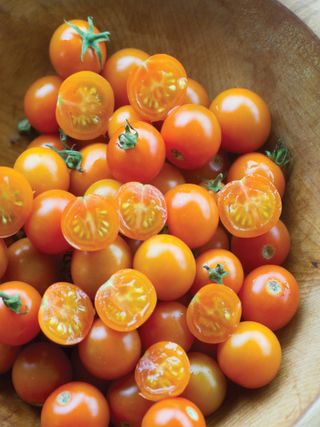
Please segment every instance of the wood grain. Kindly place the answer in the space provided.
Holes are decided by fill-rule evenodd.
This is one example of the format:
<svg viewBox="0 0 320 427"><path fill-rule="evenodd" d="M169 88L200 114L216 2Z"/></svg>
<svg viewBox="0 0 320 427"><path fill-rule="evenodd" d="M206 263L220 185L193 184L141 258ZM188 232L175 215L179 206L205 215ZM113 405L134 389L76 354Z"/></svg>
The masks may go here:
<svg viewBox="0 0 320 427"><path fill-rule="evenodd" d="M0 69L0 126L1 164L10 164L24 145L18 138L15 129L17 120L23 117L22 102L24 91L35 78L52 72L48 59L48 42L54 29L64 19L94 15L98 27L109 29L112 35L109 52L128 46L141 48L151 53L162 52L174 54L185 64L190 76L202 82L207 88L212 99L219 91L232 86L243 86L251 88L261 94L269 104L273 120L272 142L280 136L291 149L294 161L289 180L283 217L291 232L293 248L287 266L297 277L301 290L301 308L292 323L278 334L283 346L283 361L280 374L271 385L260 390L248 391L231 387L225 404L208 422L208 426L247 427L285 427L302 422L309 427L320 419L309 413L309 424L304 423L303 416L320 395L320 351L318 337L320 326L319 306L320 302L320 256L319 237L320 233L319 194L320 170L319 166L320 116L319 90L320 84L320 42L312 32L288 10L272 0L148 0L91 0L50 0L50 7L47 0L18 0L7 2L0 0L0 48L2 63ZM0 427L39 427L38 411L23 404L13 393L8 384L0 379ZM311 6L309 1L282 0L303 16L309 16L311 9L300 8L302 3Z"/></svg>
<svg viewBox="0 0 320 427"><path fill-rule="evenodd" d="M320 0L280 0L280 2L290 9L294 13L320 37Z"/></svg>

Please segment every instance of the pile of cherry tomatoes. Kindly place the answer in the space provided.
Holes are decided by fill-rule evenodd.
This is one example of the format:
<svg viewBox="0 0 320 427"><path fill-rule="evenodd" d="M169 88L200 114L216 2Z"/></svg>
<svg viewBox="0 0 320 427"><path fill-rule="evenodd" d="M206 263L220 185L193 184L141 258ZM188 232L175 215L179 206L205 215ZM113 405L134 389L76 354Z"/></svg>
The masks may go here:
<svg viewBox="0 0 320 427"><path fill-rule="evenodd" d="M217 410L225 398L228 379L244 387L257 388L267 385L279 372L282 346L274 332L287 325L296 312L299 301L299 290L295 278L282 266L290 249L290 235L280 217L285 186L284 168L289 160L288 150L280 143L273 151L257 152L269 137L271 122L268 107L261 97L248 89L234 88L218 94L211 103L203 86L188 77L183 65L171 56L163 54L150 55L138 49L121 49L107 59L106 44L110 33L99 31L90 19L64 22L52 35L49 52L55 75L40 78L29 87L24 98L25 119L20 125L20 130L34 129L40 133L17 158L13 167L0 167L0 366L0 374L12 369L12 383L19 398L32 405L42 406L41 427L106 427L111 423L116 427L204 427L206 417Z"/></svg>

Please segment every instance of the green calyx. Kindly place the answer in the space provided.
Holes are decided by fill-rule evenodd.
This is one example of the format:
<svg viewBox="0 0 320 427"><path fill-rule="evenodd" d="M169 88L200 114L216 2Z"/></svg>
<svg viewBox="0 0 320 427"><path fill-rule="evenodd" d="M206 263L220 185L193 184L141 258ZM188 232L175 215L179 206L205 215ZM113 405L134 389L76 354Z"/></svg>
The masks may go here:
<svg viewBox="0 0 320 427"><path fill-rule="evenodd" d="M224 179L224 175L225 174L221 173L217 175L215 179L205 181L205 184L204 184L207 189L208 190L216 193L222 189L223 188L222 181Z"/></svg>
<svg viewBox="0 0 320 427"><path fill-rule="evenodd" d="M126 120L125 131L119 135L118 141L118 145L120 149L127 150L134 148L137 144L139 135L137 131L132 127L128 120Z"/></svg>
<svg viewBox="0 0 320 427"><path fill-rule="evenodd" d="M226 271L225 271L222 264L217 264L215 268L211 268L207 265L203 265L203 268L208 271L209 279L213 282L217 284L223 284L223 278L230 274Z"/></svg>
<svg viewBox="0 0 320 427"><path fill-rule="evenodd" d="M72 28L81 36L82 40L81 57L81 61L83 62L84 57L88 49L88 48L92 48L98 56L101 68L103 66L102 61L102 54L99 45L100 42L105 42L110 40L110 32L107 31L99 33L94 33L94 26L92 17L88 17L88 27L87 31L84 31L74 24L70 22L66 21L64 22Z"/></svg>
<svg viewBox="0 0 320 427"><path fill-rule="evenodd" d="M275 163L279 166L282 167L286 165L290 162L291 158L290 153L288 149L282 141L278 141L277 145L276 146L273 151L265 151L266 155Z"/></svg>
<svg viewBox="0 0 320 427"><path fill-rule="evenodd" d="M19 134L24 135L31 139L35 138L38 134L38 132L33 128L31 124L27 118L23 118L25 119L20 120L17 125L17 129L19 133Z"/></svg>
<svg viewBox="0 0 320 427"><path fill-rule="evenodd" d="M21 312L22 304L22 303L19 295L9 295L4 292L0 292L0 297L7 308L13 312L17 314L22 315L27 314L28 310Z"/></svg>
<svg viewBox="0 0 320 427"><path fill-rule="evenodd" d="M63 144L64 148L63 150L60 150L55 147L48 145L46 146L56 152L64 161L65 162L68 169L74 169L80 172L84 172L81 168L82 159L82 155L79 151L75 150L74 149L74 145L70 147L67 145L68 139L68 137L62 129L59 130L59 131L61 143Z"/></svg>

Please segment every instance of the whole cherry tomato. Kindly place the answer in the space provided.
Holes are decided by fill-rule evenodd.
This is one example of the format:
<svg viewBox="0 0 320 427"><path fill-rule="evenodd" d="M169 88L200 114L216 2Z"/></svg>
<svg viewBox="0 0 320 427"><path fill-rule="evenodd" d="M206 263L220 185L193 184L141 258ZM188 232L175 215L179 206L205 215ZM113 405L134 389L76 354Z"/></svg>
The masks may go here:
<svg viewBox="0 0 320 427"><path fill-rule="evenodd" d="M14 346L0 343L0 375L4 374L5 373L10 370L19 352L21 347L19 346Z"/></svg>
<svg viewBox="0 0 320 427"><path fill-rule="evenodd" d="M58 135L54 134L42 134L44 135L40 135L37 137L32 141L31 141L27 147L27 149L32 148L38 147L42 147L46 148L53 147L57 149L58 150L62 150L65 148L61 141L60 137Z"/></svg>
<svg viewBox="0 0 320 427"><path fill-rule="evenodd" d="M51 393L61 385L71 381L72 375L72 370L70 362L68 358L61 348L51 343L43 342L39 342L30 344L21 351L15 361L12 370L12 382L17 395L24 401L32 405L42 405Z"/></svg>
<svg viewBox="0 0 320 427"><path fill-rule="evenodd" d="M175 188L177 185L184 184L185 180L181 172L174 166L169 163L165 162L161 170L157 176L151 181L151 184L160 190L165 195L171 188Z"/></svg>
<svg viewBox="0 0 320 427"><path fill-rule="evenodd" d="M0 279L2 278L6 271L8 266L9 260L9 253L6 245L2 238L1 240L0 238Z"/></svg>
<svg viewBox="0 0 320 427"><path fill-rule="evenodd" d="M279 371L281 360L281 347L277 337L268 327L256 322L246 321L240 323L238 327L228 339L222 343L218 345L218 362L220 367L226 376L237 384L247 388L257 388L262 387L272 381Z"/></svg>
<svg viewBox="0 0 320 427"><path fill-rule="evenodd" d="M107 427L110 421L109 406L103 394L95 387L84 382L69 382L56 389L47 399L42 409L41 416L41 427L65 427L69 426L86 427Z"/></svg>
<svg viewBox="0 0 320 427"><path fill-rule="evenodd" d="M205 107L209 107L209 99L208 94L204 87L198 82L190 78L188 78L187 87L185 96L184 100L184 104L193 104L202 105Z"/></svg>
<svg viewBox="0 0 320 427"><path fill-rule="evenodd" d="M115 110L109 119L108 128L108 134L110 139L115 133L119 128L123 129L127 122L132 123L138 121L143 121L143 117L130 105L125 105Z"/></svg>
<svg viewBox="0 0 320 427"><path fill-rule="evenodd" d="M209 250L214 249L222 249L229 250L230 246L229 237L225 229L220 225L219 224L215 232L210 240L204 245L196 249L197 254L201 254Z"/></svg>
<svg viewBox="0 0 320 427"><path fill-rule="evenodd" d="M91 194L95 194L103 197L107 199L115 200L118 192L122 184L120 182L113 179L104 179L97 181L94 183L86 190L85 195Z"/></svg>
<svg viewBox="0 0 320 427"><path fill-rule="evenodd" d="M197 339L195 339L191 348L191 351L194 352L205 354L215 359L216 359L217 345L218 344L212 344L203 342Z"/></svg>
<svg viewBox="0 0 320 427"><path fill-rule="evenodd" d="M190 170L183 170L183 174L185 178L188 183L200 184L205 181L214 179L221 173L225 175L229 168L231 163L228 153L222 150L218 150L220 151L212 157L205 165L199 168Z"/></svg>

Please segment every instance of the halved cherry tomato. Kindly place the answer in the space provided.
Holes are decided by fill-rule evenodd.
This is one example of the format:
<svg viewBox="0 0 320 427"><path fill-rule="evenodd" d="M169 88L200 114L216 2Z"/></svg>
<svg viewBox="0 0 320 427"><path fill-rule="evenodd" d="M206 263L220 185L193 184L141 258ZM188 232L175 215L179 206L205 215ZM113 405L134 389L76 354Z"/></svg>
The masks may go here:
<svg viewBox="0 0 320 427"><path fill-rule="evenodd" d="M213 344L225 341L234 331L238 327L241 316L241 301L235 292L229 287L219 284L210 284L201 288L193 298L188 307L187 312L187 324L192 334L201 341Z"/></svg>
<svg viewBox="0 0 320 427"><path fill-rule="evenodd" d="M62 215L61 223L61 227L63 235L70 245L76 249L82 250L93 251L101 250L108 244L113 242L117 237L119 229L119 219L116 211L115 204L111 201L106 199L101 196L91 194L83 197L78 197L67 205Z"/></svg>
<svg viewBox="0 0 320 427"><path fill-rule="evenodd" d="M68 136L81 140L86 140L95 138L106 133L108 125L108 120L112 113L114 108L114 98L112 89L108 81L98 74L88 71L83 71L70 75L61 85L58 96L56 112L56 118L59 125Z"/></svg>
<svg viewBox="0 0 320 427"><path fill-rule="evenodd" d="M169 55L163 54L157 54L149 57L129 75L127 82L128 97L131 105L143 117L151 121L156 121L164 119L172 108L183 103L187 86L187 77L185 69L177 59Z"/></svg>
<svg viewBox="0 0 320 427"><path fill-rule="evenodd" d="M161 231L165 224L167 219L167 212L165 200L163 194L154 186L147 184L144 185L139 182L131 182L122 185L118 192L117 199L117 203L120 220L120 229L121 233L130 238L140 240L145 240Z"/></svg>
<svg viewBox="0 0 320 427"><path fill-rule="evenodd" d="M44 293L38 315L39 322L42 332L52 341L58 344L65 345L73 345L82 341L89 332L94 319L94 309L90 299L86 293L78 287L70 283L64 282L58 282L51 285Z"/></svg>
<svg viewBox="0 0 320 427"><path fill-rule="evenodd" d="M13 346L5 344L0 343L0 375L4 374L5 373L10 370L19 352L21 347L19 346Z"/></svg>
<svg viewBox="0 0 320 427"><path fill-rule="evenodd" d="M193 104L202 105L205 107L209 107L209 99L208 94L204 87L198 82L190 78L188 78L187 87L184 100L184 104Z"/></svg>
<svg viewBox="0 0 320 427"><path fill-rule="evenodd" d="M109 119L108 128L108 134L110 139L115 133L119 128L124 128L127 122L132 123L138 121L143 121L143 117L130 105L125 105L115 110Z"/></svg>
<svg viewBox="0 0 320 427"><path fill-rule="evenodd" d="M165 398L178 396L185 390L190 378L190 365L188 357L183 348L177 344L170 341L161 341L148 348L137 364L135 371L135 380L140 390L141 395L147 399L154 401L161 400Z"/></svg>
<svg viewBox="0 0 320 427"><path fill-rule="evenodd" d="M11 168L2 166L0 169L0 237L4 238L13 235L18 232L25 223L31 213L33 196L32 188L26 178L19 172Z"/></svg>
<svg viewBox="0 0 320 427"><path fill-rule="evenodd" d="M185 180L181 172L174 166L169 163L165 162L161 170L157 176L151 181L151 184L160 190L165 195L171 188L175 188L177 185L184 184Z"/></svg>
<svg viewBox="0 0 320 427"><path fill-rule="evenodd" d="M1 238L0 240L0 279L2 278L6 271L8 266L9 260L9 253L7 247L5 243Z"/></svg>
<svg viewBox="0 0 320 427"><path fill-rule="evenodd" d="M153 285L146 275L134 269L122 269L113 274L97 291L95 297L95 307L98 315L105 324L112 329L122 332L135 330L143 324L151 315L156 305L157 297L155 289Z"/></svg>
<svg viewBox="0 0 320 427"><path fill-rule="evenodd" d="M229 250L230 246L229 238L228 234L224 228L220 225L219 224L215 232L210 240L204 245L200 247L196 250L198 254L201 254L209 250L214 249L224 249Z"/></svg>
<svg viewBox="0 0 320 427"><path fill-rule="evenodd" d="M221 222L230 233L238 237L257 237L267 232L278 222L282 208L281 198L275 186L267 179L258 175L246 176L240 180L233 181L227 184L218 194L218 205Z"/></svg>
<svg viewBox="0 0 320 427"><path fill-rule="evenodd" d="M101 196L107 199L114 200L115 200L118 192L122 184L120 182L113 179L104 179L97 181L94 183L86 190L85 195L94 194Z"/></svg>
<svg viewBox="0 0 320 427"><path fill-rule="evenodd" d="M32 148L38 147L42 147L46 148L53 147L59 150L63 150L65 148L61 141L60 137L58 135L54 134L45 134L37 137L32 141L31 141L27 147L27 149Z"/></svg>

